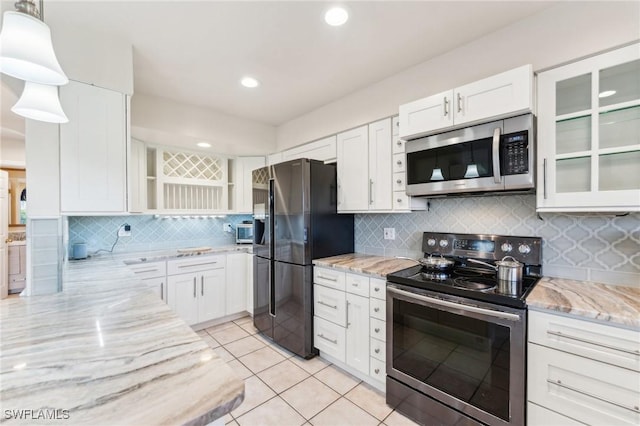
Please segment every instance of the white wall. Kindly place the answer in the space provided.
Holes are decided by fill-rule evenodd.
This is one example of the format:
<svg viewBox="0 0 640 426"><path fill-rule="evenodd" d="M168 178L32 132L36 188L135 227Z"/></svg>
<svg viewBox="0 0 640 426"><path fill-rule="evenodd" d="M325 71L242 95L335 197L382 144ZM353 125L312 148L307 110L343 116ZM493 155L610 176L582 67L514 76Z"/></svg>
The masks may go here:
<svg viewBox="0 0 640 426"><path fill-rule="evenodd" d="M540 70L590 54L636 40L640 38L640 2L595 2L565 2L513 24L503 29L390 77L382 81L281 125L277 129L277 150L282 150L388 116L398 114L398 105L483 78L530 62L535 70Z"/></svg>
<svg viewBox="0 0 640 426"><path fill-rule="evenodd" d="M131 128L133 137L148 143L183 147L194 150L203 150L195 146L197 142L204 141L213 145L208 150L212 152L231 155L262 155L276 151L276 127L229 115L215 110L178 103L167 99L137 93L132 97Z"/></svg>
<svg viewBox="0 0 640 426"><path fill-rule="evenodd" d="M25 144L23 139L5 138L4 135L0 141L0 167L6 167L25 168Z"/></svg>
<svg viewBox="0 0 640 426"><path fill-rule="evenodd" d="M118 39L111 34L105 34L97 32L90 27L90 21L86 27L77 27L66 24L58 25L50 22L53 43L57 58L64 71L70 79L95 85L129 95L133 94L133 52L131 44Z"/></svg>

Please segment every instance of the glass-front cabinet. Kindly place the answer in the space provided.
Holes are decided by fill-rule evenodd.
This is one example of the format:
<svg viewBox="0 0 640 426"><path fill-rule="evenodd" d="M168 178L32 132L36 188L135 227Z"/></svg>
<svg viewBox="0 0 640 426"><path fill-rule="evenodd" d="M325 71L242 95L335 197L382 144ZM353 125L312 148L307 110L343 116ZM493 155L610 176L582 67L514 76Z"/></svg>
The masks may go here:
<svg viewBox="0 0 640 426"><path fill-rule="evenodd" d="M543 72L538 75L538 120L537 211L542 212L562 211L569 212L615 212L640 211L640 44L636 43L622 48Z"/></svg>

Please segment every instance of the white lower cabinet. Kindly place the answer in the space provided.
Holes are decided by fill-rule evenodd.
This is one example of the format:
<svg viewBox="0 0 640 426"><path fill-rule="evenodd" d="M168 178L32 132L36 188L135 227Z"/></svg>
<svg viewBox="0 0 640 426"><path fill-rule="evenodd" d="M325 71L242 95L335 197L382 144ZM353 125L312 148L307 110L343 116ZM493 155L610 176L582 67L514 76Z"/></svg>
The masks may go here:
<svg viewBox="0 0 640 426"><path fill-rule="evenodd" d="M158 295L158 297L166 303L168 300L167 290L166 261L161 261L157 262L146 262L133 264L129 265L129 268L135 275L138 278L153 291Z"/></svg>
<svg viewBox="0 0 640 426"><path fill-rule="evenodd" d="M596 425L640 425L640 332L552 314L529 311L528 374L528 403L538 405L528 412L528 424L532 426L551 424L573 424L577 422ZM558 422L561 417L565 423Z"/></svg>
<svg viewBox="0 0 640 426"><path fill-rule="evenodd" d="M191 325L211 320L225 315L225 271L222 267L214 270L168 276L169 305L187 324Z"/></svg>
<svg viewBox="0 0 640 426"><path fill-rule="evenodd" d="M314 345L320 352L320 356L327 358L341 368L358 377L383 391L386 376L385 363L385 314L384 309L385 281L381 279L359 274L347 273L338 269L319 267L314 267Z"/></svg>

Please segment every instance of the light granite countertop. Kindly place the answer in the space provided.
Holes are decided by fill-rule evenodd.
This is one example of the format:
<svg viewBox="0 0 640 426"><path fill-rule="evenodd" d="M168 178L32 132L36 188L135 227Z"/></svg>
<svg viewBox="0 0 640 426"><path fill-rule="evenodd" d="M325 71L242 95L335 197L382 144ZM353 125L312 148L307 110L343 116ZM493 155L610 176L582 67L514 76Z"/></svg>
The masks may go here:
<svg viewBox="0 0 640 426"><path fill-rule="evenodd" d="M8 410L69 410L57 412L61 416L69 416L63 424L129 424L133 425L172 424L205 425L223 416L241 404L244 398L244 382L208 346L192 329L138 280L123 262L131 253L104 255L84 261L68 262L63 271L64 292L50 295L11 298L0 301L0 396L3 420ZM25 419L9 421L9 424L33 424L38 411ZM38 424L61 424L61 420L36 420Z"/></svg>
<svg viewBox="0 0 640 426"><path fill-rule="evenodd" d="M314 265L333 268L340 269L350 272L362 273L386 278L386 275L412 266L416 266L417 262L410 260L364 254L358 253L350 253L336 256L313 260Z"/></svg>
<svg viewBox="0 0 640 426"><path fill-rule="evenodd" d="M626 327L640 330L640 288L605 284L557 278L544 277L537 284L527 298L527 303L530 308L538 310L555 311Z"/></svg>

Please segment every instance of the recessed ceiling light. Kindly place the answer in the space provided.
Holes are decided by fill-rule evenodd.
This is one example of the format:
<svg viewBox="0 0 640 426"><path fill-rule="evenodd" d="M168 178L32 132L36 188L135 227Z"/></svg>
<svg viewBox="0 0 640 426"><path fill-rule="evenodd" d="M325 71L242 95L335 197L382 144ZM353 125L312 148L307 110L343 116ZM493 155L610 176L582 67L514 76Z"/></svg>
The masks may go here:
<svg viewBox="0 0 640 426"><path fill-rule="evenodd" d="M244 77L243 79L242 77L241 84L245 87L250 88L254 88L258 86L259 86L259 82L254 78L250 77Z"/></svg>
<svg viewBox="0 0 640 426"><path fill-rule="evenodd" d="M212 147L211 146L209 143L205 142L201 142L197 143L198 148L199 147L206 148Z"/></svg>
<svg viewBox="0 0 640 426"><path fill-rule="evenodd" d="M325 22L329 25L334 26L338 26L342 25L347 22L349 17L348 13L344 8L340 7L335 7L328 10L325 14Z"/></svg>
<svg viewBox="0 0 640 426"><path fill-rule="evenodd" d="M600 93L599 94L599 98L604 98L609 97L617 93L616 92L615 90L606 90L608 91L604 91Z"/></svg>

